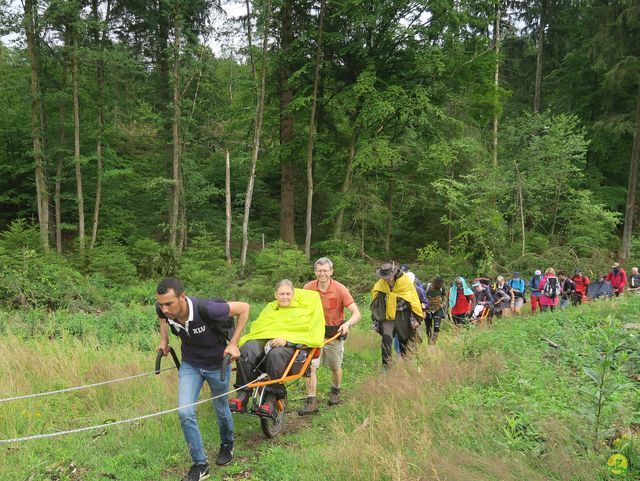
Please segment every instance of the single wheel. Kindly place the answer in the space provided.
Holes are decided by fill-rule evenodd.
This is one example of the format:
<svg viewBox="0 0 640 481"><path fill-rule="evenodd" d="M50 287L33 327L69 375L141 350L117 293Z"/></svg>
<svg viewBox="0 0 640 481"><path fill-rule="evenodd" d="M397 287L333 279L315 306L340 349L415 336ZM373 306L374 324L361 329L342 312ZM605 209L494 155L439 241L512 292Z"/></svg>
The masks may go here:
<svg viewBox="0 0 640 481"><path fill-rule="evenodd" d="M273 416L268 418L265 417L261 418L261 428L266 437L271 438L275 437L281 433L284 427L287 407L287 399L286 395L278 400L273 393L265 393L265 401L272 402L275 407L275 412Z"/></svg>

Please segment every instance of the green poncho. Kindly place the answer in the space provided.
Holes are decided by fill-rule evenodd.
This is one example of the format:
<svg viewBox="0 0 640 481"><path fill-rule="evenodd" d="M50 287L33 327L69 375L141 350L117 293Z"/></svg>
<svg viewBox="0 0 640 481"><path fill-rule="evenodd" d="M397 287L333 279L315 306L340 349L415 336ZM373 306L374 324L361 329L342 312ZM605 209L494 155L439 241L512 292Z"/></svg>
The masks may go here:
<svg viewBox="0 0 640 481"><path fill-rule="evenodd" d="M270 302L262 311L257 319L251 324L250 331L240 339L240 346L250 340L267 340L277 338L281 338L293 344L301 344L311 347L321 347L324 341L325 325L324 314L319 292L295 288L294 295L291 305L285 308L279 307L277 301Z"/></svg>

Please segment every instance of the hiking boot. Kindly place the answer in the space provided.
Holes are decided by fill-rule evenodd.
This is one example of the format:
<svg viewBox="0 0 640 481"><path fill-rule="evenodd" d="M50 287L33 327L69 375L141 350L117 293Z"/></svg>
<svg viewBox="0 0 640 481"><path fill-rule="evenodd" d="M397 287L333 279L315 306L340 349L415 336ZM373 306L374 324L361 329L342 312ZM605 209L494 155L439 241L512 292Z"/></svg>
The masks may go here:
<svg viewBox="0 0 640 481"><path fill-rule="evenodd" d="M242 413L246 412L246 410L249 398L249 392L242 390L237 392L237 397L232 399L228 400L229 407L232 412L238 413Z"/></svg>
<svg viewBox="0 0 640 481"><path fill-rule="evenodd" d="M340 398L340 388L338 388L332 387L330 392L329 395L328 405L330 406L334 406L342 403L342 401Z"/></svg>
<svg viewBox="0 0 640 481"><path fill-rule="evenodd" d="M208 464L200 465L202 464L195 464L191 466L191 467L186 477L184 477L182 481L200 481L209 478L210 474L209 471Z"/></svg>
<svg viewBox="0 0 640 481"><path fill-rule="evenodd" d="M216 458L215 463L218 465L223 466L227 465L231 463L233 459L233 443L221 443L220 446L219 452Z"/></svg>
<svg viewBox="0 0 640 481"><path fill-rule="evenodd" d="M318 412L319 410L316 396L308 396L305 401L305 406L298 410L298 414L301 416L310 415Z"/></svg>

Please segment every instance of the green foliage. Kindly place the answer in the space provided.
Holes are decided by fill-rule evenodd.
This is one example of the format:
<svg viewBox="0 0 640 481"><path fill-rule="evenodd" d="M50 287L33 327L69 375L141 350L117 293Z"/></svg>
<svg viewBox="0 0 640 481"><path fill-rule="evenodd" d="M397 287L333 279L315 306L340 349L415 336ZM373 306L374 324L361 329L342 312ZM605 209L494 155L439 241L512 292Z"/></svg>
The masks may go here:
<svg viewBox="0 0 640 481"><path fill-rule="evenodd" d="M259 276L264 276L269 284L273 287L279 281L283 279L288 279L297 285L311 278L313 273L311 264L307 262L303 252L296 247L281 241L277 241L270 244L256 255L255 262L255 273Z"/></svg>
<svg viewBox="0 0 640 481"><path fill-rule="evenodd" d="M606 209L603 205L594 200L592 192L584 190L570 191L570 197L562 211L562 216L566 223L564 230L567 240L567 245L575 249L578 255L585 256L595 249L607 248L612 249L616 240L614 235L615 229L620 222L621 215Z"/></svg>
<svg viewBox="0 0 640 481"><path fill-rule="evenodd" d="M55 309L59 308L82 309L92 309L105 305L105 299L98 287L88 282L82 274L71 267L61 258L56 255L42 255L32 249L24 248L11 251L11 255L5 254L0 257L0 296L6 304L13 307L44 308Z"/></svg>
<svg viewBox="0 0 640 481"><path fill-rule="evenodd" d="M128 250L129 256L136 269L138 276L144 279L151 278L173 276L178 270L179 262L173 249L169 246L150 239L137 239Z"/></svg>
<svg viewBox="0 0 640 481"><path fill-rule="evenodd" d="M126 248L115 244L102 244L94 248L91 252L89 262L89 271L93 273L98 273L107 280L105 287L112 287L125 285L133 281L136 276L136 267L129 259Z"/></svg>

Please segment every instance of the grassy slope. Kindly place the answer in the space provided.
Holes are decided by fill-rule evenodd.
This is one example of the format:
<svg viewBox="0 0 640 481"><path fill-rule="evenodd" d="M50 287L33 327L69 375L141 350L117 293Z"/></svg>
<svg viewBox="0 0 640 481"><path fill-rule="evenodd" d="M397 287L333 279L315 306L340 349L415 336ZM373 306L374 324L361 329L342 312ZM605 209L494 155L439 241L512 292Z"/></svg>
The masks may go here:
<svg viewBox="0 0 640 481"><path fill-rule="evenodd" d="M619 326L625 322L635 322L640 299L627 299L541 316L501 321L488 330L476 329L442 337L436 349L422 345L415 361L400 363L386 374L379 374L379 340L363 321L350 338L345 365L346 404L338 408L326 408L312 419L290 416L287 434L274 441L263 440L256 418L236 416L237 460L232 466L215 471L213 478L267 480L406 480L410 479L471 480L549 479L566 480L609 479L606 463L611 445L624 450L634 465L637 460L637 435L632 431L640 408L636 387L621 388L605 406L602 425L613 429L596 440L588 417L594 413L592 399L578 390L591 385L581 366L595 364L602 347L623 337L637 348L637 341ZM98 317L63 316L43 322L39 316L0 316L0 327L4 332L0 353L0 397L46 390L123 376L152 369L156 336L152 334L149 308L122 307ZM175 413L132 425L9 446L0 446L0 479L179 480L190 463ZM153 377L58 396L0 404L0 438L5 438L101 423L175 407L176 377L172 371ZM209 407L201 407L199 417L207 449L214 456L219 442L214 418ZM612 383L621 384L627 379L622 368L613 371ZM302 383L290 387L290 399L304 396ZM326 393L329 375L323 369L319 394ZM638 479L636 466L624 476L616 479ZM539 337L547 337L562 347L553 349ZM292 401L292 410L302 401Z"/></svg>

